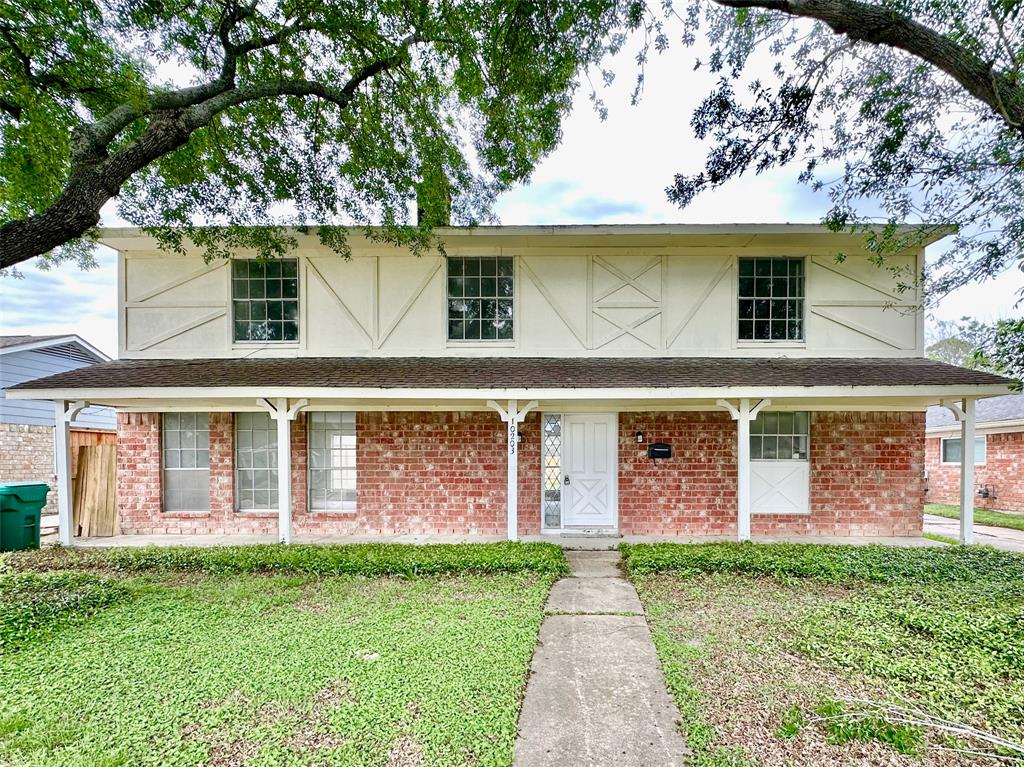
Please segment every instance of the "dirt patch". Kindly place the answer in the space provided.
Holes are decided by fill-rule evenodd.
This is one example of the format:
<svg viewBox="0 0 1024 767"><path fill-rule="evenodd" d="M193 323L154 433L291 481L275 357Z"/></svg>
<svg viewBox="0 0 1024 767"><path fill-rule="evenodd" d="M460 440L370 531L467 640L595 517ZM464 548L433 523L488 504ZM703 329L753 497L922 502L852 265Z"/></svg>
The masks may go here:
<svg viewBox="0 0 1024 767"><path fill-rule="evenodd" d="M231 735L216 727L206 729L201 722L191 722L180 730L183 738L204 743L209 746L209 764L213 767L245 767L255 756L261 747L277 745L293 753L309 757L321 751L337 748L345 744L346 739L331 731L329 718L331 712L351 699L348 682L344 680L337 680L317 690L307 704L287 704L279 702L268 702L258 706L238 691L234 691L222 699L212 700L200 704L200 709L217 711L230 705L243 708L241 728L237 722L231 727ZM282 725L292 732L279 741L269 741L256 733L261 728L273 727Z"/></svg>
<svg viewBox="0 0 1024 767"><path fill-rule="evenodd" d="M402 734L396 740L388 752L386 767L420 767L424 764L425 756L422 746L412 734Z"/></svg>
<svg viewBox="0 0 1024 767"><path fill-rule="evenodd" d="M792 651L793 628L807 610L848 596L846 588L803 582L789 585L766 579L755 579L726 575L712 575L683 580L668 577L651 579L644 588L648 599L672 608L653 620L667 627L675 642L700 650L690 665L690 676L699 693L703 718L716 729L715 747L742 749L758 767L790 767L796 765L879 767L951 767L983 763L939 747L938 743L927 741L924 756L901 755L880 741L852 741L841 744L829 743L824 725L814 720L820 701L844 697L885 701L887 692L865 681L835 673ZM780 729L794 706L809 720L790 737L782 737Z"/></svg>

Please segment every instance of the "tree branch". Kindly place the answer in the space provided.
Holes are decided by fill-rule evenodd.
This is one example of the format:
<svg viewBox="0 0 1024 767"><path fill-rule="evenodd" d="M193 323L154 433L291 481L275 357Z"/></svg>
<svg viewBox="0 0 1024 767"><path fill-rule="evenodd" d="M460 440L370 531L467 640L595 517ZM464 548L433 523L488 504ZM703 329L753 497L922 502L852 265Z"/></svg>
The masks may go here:
<svg viewBox="0 0 1024 767"><path fill-rule="evenodd" d="M991 65L937 31L904 15L881 6L856 0L713 0L719 5L732 8L759 8L822 21L838 34L844 34L852 39L877 45L882 44L905 51L943 71L955 80L973 96L990 107L994 113L1011 127L1020 130L1024 122L1024 87L1005 73L993 70Z"/></svg>

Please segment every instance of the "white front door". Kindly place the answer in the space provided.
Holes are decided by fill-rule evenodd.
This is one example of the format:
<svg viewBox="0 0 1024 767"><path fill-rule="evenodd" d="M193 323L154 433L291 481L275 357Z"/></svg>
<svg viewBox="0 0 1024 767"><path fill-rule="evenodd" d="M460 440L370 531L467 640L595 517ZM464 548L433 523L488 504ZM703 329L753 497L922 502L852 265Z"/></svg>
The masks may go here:
<svg viewBox="0 0 1024 767"><path fill-rule="evenodd" d="M617 468L617 414L566 414L563 423L563 527L615 527L617 522L616 476Z"/></svg>

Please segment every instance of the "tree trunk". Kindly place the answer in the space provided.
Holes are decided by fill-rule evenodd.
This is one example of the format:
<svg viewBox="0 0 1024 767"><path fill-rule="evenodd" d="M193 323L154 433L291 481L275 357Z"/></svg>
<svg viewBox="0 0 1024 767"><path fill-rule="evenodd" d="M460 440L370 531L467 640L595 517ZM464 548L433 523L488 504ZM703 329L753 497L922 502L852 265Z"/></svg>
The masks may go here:
<svg viewBox="0 0 1024 767"><path fill-rule="evenodd" d="M0 225L0 268L7 268L48 252L70 241L80 238L99 223L101 207L118 195L123 184L134 174L152 162L184 145L198 126L191 126L176 116L154 120L142 134L115 155L73 170L60 196L47 208L27 218Z"/></svg>

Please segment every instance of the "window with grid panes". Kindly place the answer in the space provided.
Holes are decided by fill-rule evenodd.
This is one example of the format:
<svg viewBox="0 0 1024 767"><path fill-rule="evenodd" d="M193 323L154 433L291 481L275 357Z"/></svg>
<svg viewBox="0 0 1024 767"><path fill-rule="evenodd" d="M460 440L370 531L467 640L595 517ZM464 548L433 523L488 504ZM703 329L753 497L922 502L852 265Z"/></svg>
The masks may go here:
<svg viewBox="0 0 1024 767"><path fill-rule="evenodd" d="M208 413L165 413L161 419L161 442L163 511L209 511L209 436Z"/></svg>
<svg viewBox="0 0 1024 767"><path fill-rule="evenodd" d="M750 425L750 460L808 460L810 415L806 412L787 413L762 411Z"/></svg>
<svg viewBox="0 0 1024 767"><path fill-rule="evenodd" d="M451 257L447 257L448 341L470 341L513 340L513 329L514 266L512 257Z"/></svg>
<svg viewBox="0 0 1024 767"><path fill-rule="evenodd" d="M543 446L542 483L543 521L545 528L561 528L561 491L562 487L561 458L562 437L561 432L561 414L544 414L543 419L543 431L542 436Z"/></svg>
<svg viewBox="0 0 1024 767"><path fill-rule="evenodd" d="M276 509L278 504L277 433L276 423L265 413L237 413L235 417L235 452L237 505L240 511Z"/></svg>
<svg viewBox="0 0 1024 767"><path fill-rule="evenodd" d="M739 259L738 306L738 340L743 341L804 341L804 258L755 257Z"/></svg>
<svg viewBox="0 0 1024 767"><path fill-rule="evenodd" d="M232 262L232 300L234 340L238 342L296 342L299 336L298 317L298 264L296 259L284 259L264 262L239 259Z"/></svg>
<svg viewBox="0 0 1024 767"><path fill-rule="evenodd" d="M354 412L311 412L308 417L309 493L310 508L315 511L351 511L356 509L356 418Z"/></svg>

